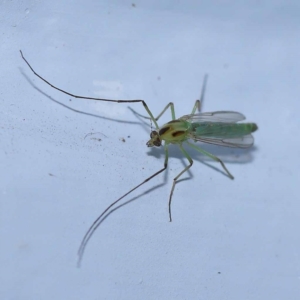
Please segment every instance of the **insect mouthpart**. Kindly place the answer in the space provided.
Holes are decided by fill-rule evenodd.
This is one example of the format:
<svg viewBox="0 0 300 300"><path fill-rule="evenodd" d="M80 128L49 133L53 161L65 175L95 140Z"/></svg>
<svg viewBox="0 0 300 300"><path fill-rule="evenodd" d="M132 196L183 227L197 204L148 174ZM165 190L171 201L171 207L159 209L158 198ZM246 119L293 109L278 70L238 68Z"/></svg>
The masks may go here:
<svg viewBox="0 0 300 300"><path fill-rule="evenodd" d="M150 133L150 137L151 139L145 144L149 147L153 147L154 146L158 147L161 146L161 139L157 131L153 131Z"/></svg>

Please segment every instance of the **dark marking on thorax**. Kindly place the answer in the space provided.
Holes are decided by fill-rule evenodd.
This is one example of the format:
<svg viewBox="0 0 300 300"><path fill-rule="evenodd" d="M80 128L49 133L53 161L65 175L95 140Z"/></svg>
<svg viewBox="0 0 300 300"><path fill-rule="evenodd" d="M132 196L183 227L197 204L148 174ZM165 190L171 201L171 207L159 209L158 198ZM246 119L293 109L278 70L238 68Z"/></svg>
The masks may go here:
<svg viewBox="0 0 300 300"><path fill-rule="evenodd" d="M159 130L159 134L160 136L167 132L169 129L170 131L170 127L164 127Z"/></svg>
<svg viewBox="0 0 300 300"><path fill-rule="evenodd" d="M185 134L187 132L185 131L176 131L172 133L172 135L173 137L177 137Z"/></svg>

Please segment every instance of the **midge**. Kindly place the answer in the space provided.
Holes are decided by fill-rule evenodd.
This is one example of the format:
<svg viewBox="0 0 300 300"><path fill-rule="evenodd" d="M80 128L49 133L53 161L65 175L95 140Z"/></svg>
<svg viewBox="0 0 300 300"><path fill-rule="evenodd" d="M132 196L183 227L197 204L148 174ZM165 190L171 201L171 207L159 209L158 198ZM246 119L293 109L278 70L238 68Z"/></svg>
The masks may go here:
<svg viewBox="0 0 300 300"><path fill-rule="evenodd" d="M190 142L189 140L236 148L247 148L253 145L254 139L251 133L259 129L255 123L237 123L246 119L242 113L231 111L218 111L214 112L200 113L206 82L206 76L202 88L201 101L197 100L190 114L176 119L175 114L174 105L171 101L155 119L144 100L114 100L90 97L78 96L65 91L53 85L38 74L34 70L20 51L23 59L35 75L55 89L72 97L83 99L122 103L132 103L141 102L149 116L140 116L151 120L156 128L150 132L150 140L145 144L149 147L159 147L163 144L165 154L164 167L133 188L108 206L91 225L83 238L78 251L78 264L80 264L86 246L93 233L101 223L102 218L112 207L126 196L159 174L166 170L168 163L168 148L170 144L176 144L190 163L173 179L173 182L169 197L169 218L172 222L171 209L171 205L172 197L177 180L193 165L193 161L189 154L183 147L184 143L204 155L220 163L224 170L231 179L234 178L223 163L219 158ZM170 108L172 120L159 128L157 121Z"/></svg>

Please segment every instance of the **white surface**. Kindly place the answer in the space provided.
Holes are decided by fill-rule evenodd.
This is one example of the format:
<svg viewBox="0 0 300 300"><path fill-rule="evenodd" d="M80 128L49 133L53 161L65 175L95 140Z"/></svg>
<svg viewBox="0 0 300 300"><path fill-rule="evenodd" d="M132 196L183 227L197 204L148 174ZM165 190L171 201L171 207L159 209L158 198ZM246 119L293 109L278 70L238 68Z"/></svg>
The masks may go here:
<svg viewBox="0 0 300 300"><path fill-rule="evenodd" d="M300 290L300 255L299 228L300 224L299 171L299 112L300 78L299 1L254 1L238 5L235 1L155 1L118 1L86 1L2 1L0 10L1 26L0 156L1 212L0 299L276 299L298 299ZM81 269L76 268L78 246L89 225L109 204L142 180L163 166L163 149L147 149L145 144L149 138L149 130L125 105L72 99L52 89L35 77L21 59L19 49L42 76L65 90L81 95L131 99L145 99L153 113L157 114L170 100L175 102L177 117L189 113L200 92L204 73L210 73L203 111L232 110L244 113L249 121L255 121L260 128L255 134L255 147L247 152L208 146L204 147L221 156L235 177L234 181L199 161L202 157L189 150L196 160L191 172L192 178L177 184L173 199L173 223L168 222L167 201L173 178L183 167L185 161L175 147L171 148L168 177L158 176L124 200L137 199L112 213L98 229L88 244ZM144 114L142 105L136 103L132 108ZM59 104L91 114L77 113ZM160 125L170 119L168 112ZM98 134L84 138L90 131ZM221 170L219 164L211 163L217 170Z"/></svg>

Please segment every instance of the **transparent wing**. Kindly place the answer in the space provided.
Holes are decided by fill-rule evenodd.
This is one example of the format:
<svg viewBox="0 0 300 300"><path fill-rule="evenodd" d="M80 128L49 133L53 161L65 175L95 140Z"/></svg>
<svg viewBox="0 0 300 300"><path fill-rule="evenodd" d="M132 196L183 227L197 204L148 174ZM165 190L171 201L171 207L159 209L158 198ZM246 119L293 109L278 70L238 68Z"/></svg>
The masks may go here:
<svg viewBox="0 0 300 300"><path fill-rule="evenodd" d="M189 137L195 141L200 141L206 143L212 144L229 147L242 148L247 148L252 146L254 142L254 137L250 134L241 137L229 138L207 138L209 137L202 138L191 133Z"/></svg>
<svg viewBox="0 0 300 300"><path fill-rule="evenodd" d="M235 123L241 121L245 119L244 115L240 113L232 111L218 111L214 112L210 112L193 114L183 116L178 119L188 121L192 123L197 122L201 122L226 123Z"/></svg>

